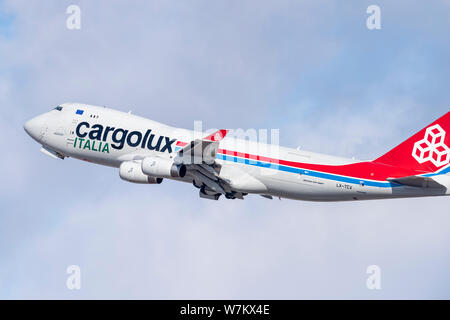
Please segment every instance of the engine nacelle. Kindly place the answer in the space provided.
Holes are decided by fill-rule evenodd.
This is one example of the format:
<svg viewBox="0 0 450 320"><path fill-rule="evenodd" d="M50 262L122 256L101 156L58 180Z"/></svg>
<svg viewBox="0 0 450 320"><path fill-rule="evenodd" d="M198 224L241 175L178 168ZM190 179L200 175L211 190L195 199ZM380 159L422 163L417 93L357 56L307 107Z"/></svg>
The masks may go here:
<svg viewBox="0 0 450 320"><path fill-rule="evenodd" d="M145 184L159 184L164 180L160 177L156 177L147 175L142 172L141 166L141 162L131 161L126 161L120 164L119 172L120 178L126 181L134 183Z"/></svg>
<svg viewBox="0 0 450 320"><path fill-rule="evenodd" d="M186 166L182 164L175 164L173 160L165 158L152 156L144 158L142 162L142 171L144 174L162 178L165 177L169 178L174 177L178 177L183 178L186 174Z"/></svg>

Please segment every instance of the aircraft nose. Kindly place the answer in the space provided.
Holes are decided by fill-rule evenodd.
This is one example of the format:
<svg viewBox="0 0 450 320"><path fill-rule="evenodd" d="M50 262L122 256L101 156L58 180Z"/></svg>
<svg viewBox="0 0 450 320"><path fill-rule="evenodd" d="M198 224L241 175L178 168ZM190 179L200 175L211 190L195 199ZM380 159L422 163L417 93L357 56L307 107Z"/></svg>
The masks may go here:
<svg viewBox="0 0 450 320"><path fill-rule="evenodd" d="M26 134L31 135L33 124L33 120L28 120L24 125L24 130L28 133Z"/></svg>
<svg viewBox="0 0 450 320"><path fill-rule="evenodd" d="M38 116L27 121L24 125L24 129L28 135L29 135L38 142L40 139L40 135L41 129L43 125L42 117Z"/></svg>

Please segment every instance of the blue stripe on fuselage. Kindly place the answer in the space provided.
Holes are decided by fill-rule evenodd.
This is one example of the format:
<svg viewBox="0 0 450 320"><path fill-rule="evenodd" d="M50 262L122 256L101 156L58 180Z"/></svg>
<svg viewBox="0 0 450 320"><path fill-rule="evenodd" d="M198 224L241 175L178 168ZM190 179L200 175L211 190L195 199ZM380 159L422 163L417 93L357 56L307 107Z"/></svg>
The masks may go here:
<svg viewBox="0 0 450 320"><path fill-rule="evenodd" d="M217 154L217 158L226 161L232 161L232 162L272 169L293 173L298 174L320 178L354 184L360 185L362 182L366 186L388 188L402 186L394 183L386 182L379 182L368 180L354 178L348 177L327 173L310 170L307 170L288 166L271 163L263 162L251 159L242 158L228 155L221 154Z"/></svg>

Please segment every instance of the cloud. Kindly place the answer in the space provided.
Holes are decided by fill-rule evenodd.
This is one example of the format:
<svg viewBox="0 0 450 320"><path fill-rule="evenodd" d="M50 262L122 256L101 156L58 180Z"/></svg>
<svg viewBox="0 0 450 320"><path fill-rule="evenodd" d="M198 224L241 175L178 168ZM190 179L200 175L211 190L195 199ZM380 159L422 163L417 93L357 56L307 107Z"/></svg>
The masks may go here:
<svg viewBox="0 0 450 320"><path fill-rule="evenodd" d="M23 287L11 288L10 297L40 298L249 298L382 298L400 297L409 298L439 298L446 285L438 275L445 271L445 262L449 259L445 244L450 240L446 230L450 222L445 211L429 210L445 206L445 199L410 199L410 207L401 208L407 202L395 199L387 207L384 201L338 204L305 203L286 200L268 200L250 197L244 201L228 202L190 202L189 198L196 195L187 187L155 186L149 188L129 187L124 183L118 191L105 194L95 201L87 200L81 195L80 202L60 211L61 220L30 239L8 271L10 284L27 282L32 288L24 291ZM372 264L380 264L383 274L382 292L372 292L365 289L366 267ZM65 289L65 268L71 264L79 264L82 271L82 288L78 293ZM123 191L131 191L128 196L122 197Z"/></svg>
<svg viewBox="0 0 450 320"><path fill-rule="evenodd" d="M440 3L429 5L381 2L383 27L378 34L365 29L365 4L312 1L245 2L238 5L220 1L168 2L140 2L133 6L124 1L79 1L82 12L82 30L70 31L65 28L67 1L42 2L6 1L1 8L13 16L11 38L0 38L0 78L1 126L5 136L0 140L2 172L0 230L0 297L5 298L340 298L449 298L446 274L449 264L447 198L415 199L342 203L315 203L265 199L253 195L244 200L210 202L198 198L197 190L190 185L167 181L157 186L139 186L120 181L117 170L68 159L63 161L50 159L38 151L39 146L23 132L23 122L61 102L77 101L114 107L176 126L192 128L194 120L204 120L204 127L280 128L282 144L343 156L367 158L378 156L448 110L448 45L438 33L449 27ZM376 264L382 268L382 291L368 291L365 285L367 265ZM65 287L67 266L73 264L81 266L82 290L72 292ZM421 14L435 14L434 23L421 24Z"/></svg>

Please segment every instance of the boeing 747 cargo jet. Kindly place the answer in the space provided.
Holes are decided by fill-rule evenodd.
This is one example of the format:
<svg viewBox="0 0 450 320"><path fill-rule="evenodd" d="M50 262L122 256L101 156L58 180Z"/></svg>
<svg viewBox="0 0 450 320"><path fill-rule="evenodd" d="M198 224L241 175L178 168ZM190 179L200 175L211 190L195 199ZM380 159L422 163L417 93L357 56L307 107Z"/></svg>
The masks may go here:
<svg viewBox="0 0 450 320"><path fill-rule="evenodd" d="M227 130L219 130L212 134L199 135L193 131L171 127L145 118L107 108L75 103L65 103L28 121L24 126L26 132L42 146L41 151L50 156L61 159L68 157L117 168L122 179L130 182L146 184L160 184L165 178L192 183L199 191L200 197L217 200L222 195L229 199L242 198L249 194L258 194L267 198L275 197L316 201L337 201L431 196L450 195L450 111L387 153L372 161L360 161L314 153L232 137Z"/></svg>

